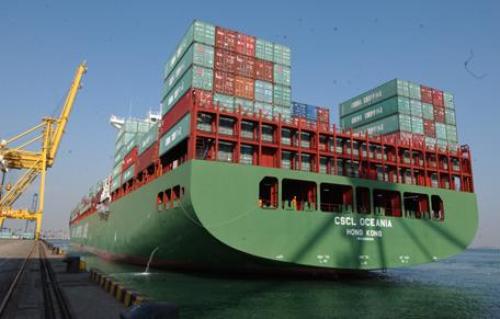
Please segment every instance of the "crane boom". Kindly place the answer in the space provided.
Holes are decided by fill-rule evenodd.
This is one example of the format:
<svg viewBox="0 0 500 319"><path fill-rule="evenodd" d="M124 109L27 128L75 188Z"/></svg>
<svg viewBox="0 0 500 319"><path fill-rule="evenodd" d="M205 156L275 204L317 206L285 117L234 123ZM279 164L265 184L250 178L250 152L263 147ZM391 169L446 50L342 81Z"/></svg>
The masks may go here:
<svg viewBox="0 0 500 319"><path fill-rule="evenodd" d="M74 79L67 96L62 110L60 115L56 122L57 124L53 137L51 141L51 145L48 154L48 167L52 166L56 156L65 129L76 97L77 93L81 86L81 80L87 69L85 62L84 62L78 66Z"/></svg>
<svg viewBox="0 0 500 319"><path fill-rule="evenodd" d="M0 229L2 228L4 220L8 218L30 220L36 221L35 239L38 239L40 235L42 216L44 208L45 180L47 168L52 167L74 103L83 77L87 70L85 61L78 66L74 78L67 95L59 117L55 118L47 117L42 119L41 123L9 139L0 141L0 172L6 173L8 169L27 170L11 188L6 190L6 193L3 192L3 185L0 184ZM40 175L40 183L39 188L38 205L34 205L37 211L31 211L27 209L14 209L12 206L16 201L33 182ZM37 141L41 141L41 149L33 151L26 148Z"/></svg>

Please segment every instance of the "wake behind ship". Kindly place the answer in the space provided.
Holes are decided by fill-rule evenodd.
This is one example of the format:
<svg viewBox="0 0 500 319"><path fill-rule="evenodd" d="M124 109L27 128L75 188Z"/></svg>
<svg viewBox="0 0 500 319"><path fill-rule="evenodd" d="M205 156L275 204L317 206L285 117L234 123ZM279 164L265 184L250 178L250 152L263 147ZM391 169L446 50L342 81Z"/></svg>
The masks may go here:
<svg viewBox="0 0 500 319"><path fill-rule="evenodd" d="M291 101L291 50L285 46L195 20L165 66L161 115L151 115L145 119L114 119L113 123L118 129L113 173L92 188L73 211L70 218L71 240L77 246L109 259L140 264L146 263L152 251L157 250L152 265L180 269L203 269L259 272L268 270L310 272L334 270L369 270L416 265L442 259L463 251L473 239L477 228L478 217L471 167L471 154L468 146L458 145L453 94L398 79L386 83L339 105L341 128L330 124L329 109Z"/></svg>

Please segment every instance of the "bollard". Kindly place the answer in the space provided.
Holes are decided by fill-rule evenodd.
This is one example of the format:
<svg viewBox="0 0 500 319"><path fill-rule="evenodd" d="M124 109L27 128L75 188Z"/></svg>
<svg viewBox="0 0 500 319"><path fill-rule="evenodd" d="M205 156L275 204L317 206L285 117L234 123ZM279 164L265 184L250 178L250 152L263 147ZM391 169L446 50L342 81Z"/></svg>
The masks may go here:
<svg viewBox="0 0 500 319"><path fill-rule="evenodd" d="M63 259L63 262L67 263L66 264L66 272L69 273L78 273L80 270L80 257L78 256L68 256Z"/></svg>
<svg viewBox="0 0 500 319"><path fill-rule="evenodd" d="M79 269L82 272L86 271L86 262L82 260L80 260Z"/></svg>

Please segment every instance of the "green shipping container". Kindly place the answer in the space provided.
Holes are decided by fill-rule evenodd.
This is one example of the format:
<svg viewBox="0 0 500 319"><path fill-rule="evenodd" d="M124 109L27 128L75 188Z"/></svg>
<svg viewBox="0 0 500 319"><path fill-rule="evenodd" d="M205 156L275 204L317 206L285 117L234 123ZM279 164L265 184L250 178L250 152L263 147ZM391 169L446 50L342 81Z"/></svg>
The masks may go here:
<svg viewBox="0 0 500 319"><path fill-rule="evenodd" d="M427 120L434 120L434 118L433 105L428 103L422 103L422 117Z"/></svg>
<svg viewBox="0 0 500 319"><path fill-rule="evenodd" d="M121 170L122 163L121 162L114 166L114 167L112 171L112 175L114 176L118 176L120 174Z"/></svg>
<svg viewBox="0 0 500 319"><path fill-rule="evenodd" d="M411 116L418 117L422 117L422 104L420 101L416 100L410 99L410 106Z"/></svg>
<svg viewBox="0 0 500 319"><path fill-rule="evenodd" d="M240 106L241 106L242 113L243 112L248 112L252 113L254 110L254 102L251 100L249 100L241 98L235 98L234 103L236 108Z"/></svg>
<svg viewBox="0 0 500 319"><path fill-rule="evenodd" d="M448 141L445 139L438 139L440 138L436 139L436 144L441 148L446 148L448 145Z"/></svg>
<svg viewBox="0 0 500 319"><path fill-rule="evenodd" d="M404 80L396 79L397 91L398 93L396 94L402 96L410 98L409 83L409 82Z"/></svg>
<svg viewBox="0 0 500 319"><path fill-rule="evenodd" d="M255 54L257 58L273 62L274 49L274 45L272 42L257 38L256 43L255 50Z"/></svg>
<svg viewBox="0 0 500 319"><path fill-rule="evenodd" d="M455 125L446 125L446 138L449 143L458 143L458 140L457 129Z"/></svg>
<svg viewBox="0 0 500 319"><path fill-rule="evenodd" d="M436 138L429 137L425 137L425 144L431 146L432 146L436 145L437 141Z"/></svg>
<svg viewBox="0 0 500 319"><path fill-rule="evenodd" d="M255 81L254 92L254 97L255 101L257 101L267 103L272 103L273 101L273 87L272 83L265 81L257 80Z"/></svg>
<svg viewBox="0 0 500 319"><path fill-rule="evenodd" d="M445 123L448 124L452 125L456 125L456 121L455 112L453 109L445 109Z"/></svg>
<svg viewBox="0 0 500 319"><path fill-rule="evenodd" d="M125 150L125 146L119 149L119 150L115 152L114 159L114 163L115 165L122 161L124 158L126 154Z"/></svg>
<svg viewBox="0 0 500 319"><path fill-rule="evenodd" d="M273 116L275 116L277 117L281 115L281 118L286 119L290 119L292 116L291 108L290 107L274 106L273 109Z"/></svg>
<svg viewBox="0 0 500 319"><path fill-rule="evenodd" d="M424 134L424 130L423 119L419 117L412 117L411 120L412 133L422 135Z"/></svg>
<svg viewBox="0 0 500 319"><path fill-rule="evenodd" d="M455 108L454 103L454 98L453 94L452 94L448 92L444 92L443 94L444 104L446 108L453 109Z"/></svg>
<svg viewBox="0 0 500 319"><path fill-rule="evenodd" d="M353 128L365 125L369 123L378 119L386 117L390 115L398 113L410 115L410 103L408 98L400 96L397 96L375 104L367 107L363 110L347 116L341 118L341 126L346 129Z"/></svg>
<svg viewBox="0 0 500 319"><path fill-rule="evenodd" d="M164 86L163 90L165 94L169 92L188 69L192 64L206 68L213 69L214 63L214 48L209 46L198 43L193 43L190 47L186 53L175 67L168 77L164 80Z"/></svg>
<svg viewBox="0 0 500 319"><path fill-rule="evenodd" d="M393 115L386 118L376 121L364 126L354 129L354 132L365 133L369 135L377 135L386 134L398 131L399 127L399 122L398 115Z"/></svg>
<svg viewBox="0 0 500 319"><path fill-rule="evenodd" d="M409 82L397 79L393 80L385 83L375 88L346 101L347 102L340 103L339 107L340 117L343 117L347 115L361 110L366 107L387 99L394 96L399 95L407 97L408 95L408 83Z"/></svg>
<svg viewBox="0 0 500 319"><path fill-rule="evenodd" d="M256 101L254 107L254 109L255 113L259 113L262 112L262 115L268 117L272 117L273 115L273 105L269 103L260 102Z"/></svg>
<svg viewBox="0 0 500 319"><path fill-rule="evenodd" d="M274 44L273 57L273 62L279 64L287 66L291 66L291 52L290 48L287 47L279 44Z"/></svg>
<svg viewBox="0 0 500 319"><path fill-rule="evenodd" d="M134 177L135 173L135 164L133 164L124 172L123 172L121 180L121 184L123 184L127 182L133 177Z"/></svg>
<svg viewBox="0 0 500 319"><path fill-rule="evenodd" d="M133 148L137 146L139 139L143 134L136 134L133 139L132 139L126 144L125 149L125 155L127 155Z"/></svg>
<svg viewBox="0 0 500 319"><path fill-rule="evenodd" d="M280 85L274 85L273 92L273 101L275 105L282 106L290 108L291 106L291 88L289 87L284 86Z"/></svg>
<svg viewBox="0 0 500 319"><path fill-rule="evenodd" d="M186 50L190 47L192 42L197 42L212 46L212 48L215 44L215 26L204 22L198 21L194 21L192 25L191 25L174 52L167 62L165 66L164 74L164 78L167 78L170 73L175 67L175 66L184 54Z"/></svg>
<svg viewBox="0 0 500 319"><path fill-rule="evenodd" d="M159 147L159 156L162 155L185 139L189 135L190 123L190 118L192 117L188 114L182 118L178 123L165 134L161 137Z"/></svg>
<svg viewBox="0 0 500 319"><path fill-rule="evenodd" d="M383 135L400 131L411 132L411 117L407 115L399 114L395 114L363 126L354 129L354 132L367 133L370 135Z"/></svg>
<svg viewBox="0 0 500 319"><path fill-rule="evenodd" d="M118 176L114 177L113 177L111 185L111 190L112 192L116 190L116 189L120 187L121 183L121 178L119 174Z"/></svg>
<svg viewBox="0 0 500 319"><path fill-rule="evenodd" d="M412 131L411 118L410 116L402 114L399 114L399 127L400 131L405 132L410 132Z"/></svg>
<svg viewBox="0 0 500 319"><path fill-rule="evenodd" d="M158 124L157 124L150 128L148 132L142 135L139 141L138 146L139 144L138 153L141 154L151 146L157 140L158 132Z"/></svg>
<svg viewBox="0 0 500 319"><path fill-rule="evenodd" d="M136 134L136 132L127 132L124 134L122 134L116 142L115 145L115 151L119 150L121 148L126 146L128 142L134 138Z"/></svg>
<svg viewBox="0 0 500 319"><path fill-rule="evenodd" d="M291 86L291 68L289 67L278 64L274 64L274 83L286 86Z"/></svg>
<svg viewBox="0 0 500 319"><path fill-rule="evenodd" d="M224 108L228 109L233 110L235 106L235 99L233 96L221 94L220 93L216 93L213 95L213 99L214 105L219 105L220 108Z"/></svg>
<svg viewBox="0 0 500 319"><path fill-rule="evenodd" d="M436 131L436 137L437 139L446 140L447 138L446 125L442 123L437 123L436 121L435 125Z"/></svg>
<svg viewBox="0 0 500 319"><path fill-rule="evenodd" d="M421 90L420 85L415 83L409 82L409 96L411 99L420 100L421 100Z"/></svg>
<svg viewBox="0 0 500 319"><path fill-rule="evenodd" d="M166 114L172 107L184 94L190 88L197 88L205 90L211 91L213 86L213 70L196 66L192 66L169 92L167 92L162 101L162 115Z"/></svg>

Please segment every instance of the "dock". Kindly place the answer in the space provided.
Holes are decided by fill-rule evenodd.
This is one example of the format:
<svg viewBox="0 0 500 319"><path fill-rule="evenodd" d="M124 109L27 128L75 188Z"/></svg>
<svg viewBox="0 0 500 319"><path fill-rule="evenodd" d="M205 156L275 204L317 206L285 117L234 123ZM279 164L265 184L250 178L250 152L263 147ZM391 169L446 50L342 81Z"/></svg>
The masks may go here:
<svg viewBox="0 0 500 319"><path fill-rule="evenodd" d="M120 302L95 282L87 271L67 272L67 265L64 261L65 256L49 248L45 242L33 240L14 240L2 239L0 243L0 319L7 318L72 318L81 319L120 318L120 314L125 313L128 308Z"/></svg>

